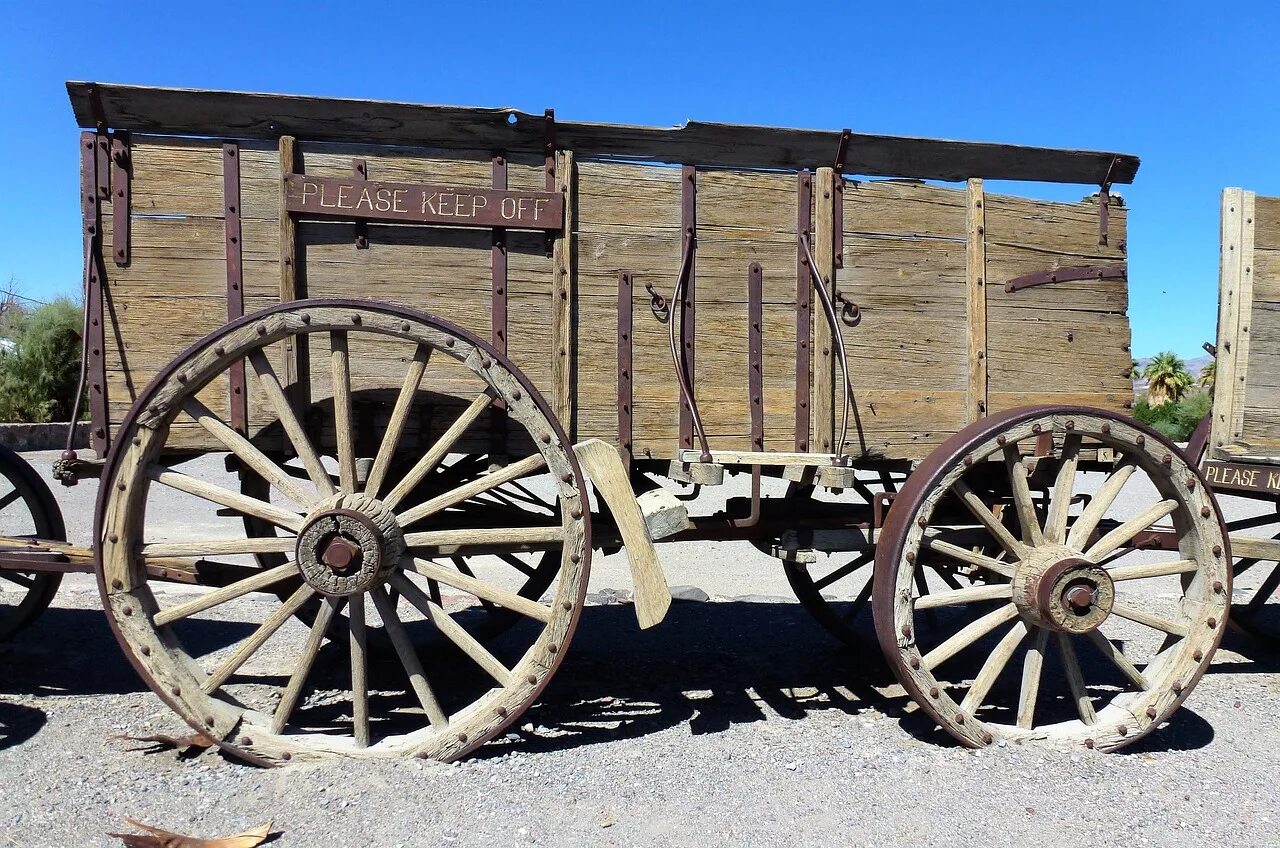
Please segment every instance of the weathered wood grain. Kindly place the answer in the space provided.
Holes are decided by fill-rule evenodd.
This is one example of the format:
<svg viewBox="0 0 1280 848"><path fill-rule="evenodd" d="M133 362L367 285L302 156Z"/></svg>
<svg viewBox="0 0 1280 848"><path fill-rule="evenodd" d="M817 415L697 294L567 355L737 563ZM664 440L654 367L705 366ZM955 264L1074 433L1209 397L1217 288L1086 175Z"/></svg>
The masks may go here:
<svg viewBox="0 0 1280 848"><path fill-rule="evenodd" d="M982 180L971 179L967 186L966 295L968 353L967 357L968 367L966 417L972 423L986 414L988 383L988 316L986 293L986 262L984 193Z"/></svg>

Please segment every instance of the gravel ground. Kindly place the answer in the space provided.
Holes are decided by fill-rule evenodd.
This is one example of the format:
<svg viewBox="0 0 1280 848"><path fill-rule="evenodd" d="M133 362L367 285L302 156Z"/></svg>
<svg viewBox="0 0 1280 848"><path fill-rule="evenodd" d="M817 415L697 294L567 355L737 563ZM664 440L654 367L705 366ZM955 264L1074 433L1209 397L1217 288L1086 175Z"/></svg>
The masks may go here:
<svg viewBox="0 0 1280 848"><path fill-rule="evenodd" d="M273 822L282 846L521 845L722 845L755 844L939 845L1067 840L1099 845L1277 845L1280 762L1280 656L1232 633L1210 672L1172 722L1119 754L1010 746L974 752L955 747L916 712L884 667L872 642L858 652L836 645L792 599L777 562L744 545L690 544L662 548L671 582L705 589L712 601L676 603L663 626L642 633L628 604L600 603L587 609L566 661L542 698L510 733L462 764L446 766L426 762L330 763L265 770L242 766L211 752L185 759L173 752L147 753L118 736L187 731L141 683L117 650L88 577L72 577L40 623L0 649L0 787L0 846L79 846L115 844L103 834L121 828L123 816L207 838ZM74 540L85 542L96 486L56 489ZM593 561L592 595L601 600L627 585L625 559L617 555ZM43 470L55 454L29 456ZM258 610L240 607L249 622Z"/></svg>

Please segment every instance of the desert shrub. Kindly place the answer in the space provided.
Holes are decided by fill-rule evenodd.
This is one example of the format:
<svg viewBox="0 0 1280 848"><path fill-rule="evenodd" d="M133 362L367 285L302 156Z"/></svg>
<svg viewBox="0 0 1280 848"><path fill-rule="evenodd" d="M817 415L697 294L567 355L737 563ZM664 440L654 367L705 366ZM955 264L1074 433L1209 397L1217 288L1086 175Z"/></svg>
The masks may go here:
<svg viewBox="0 0 1280 848"><path fill-rule="evenodd" d="M1185 442L1198 424L1210 411L1212 404L1211 395L1207 392L1200 391L1186 394L1182 399L1152 407L1145 397L1136 402L1133 412L1134 417L1175 441Z"/></svg>
<svg viewBox="0 0 1280 848"><path fill-rule="evenodd" d="M79 373L83 313L80 307L67 299L63 298L13 318L7 329L8 339L13 343L12 348L0 351L0 421L31 423L68 420L71 414Z"/></svg>

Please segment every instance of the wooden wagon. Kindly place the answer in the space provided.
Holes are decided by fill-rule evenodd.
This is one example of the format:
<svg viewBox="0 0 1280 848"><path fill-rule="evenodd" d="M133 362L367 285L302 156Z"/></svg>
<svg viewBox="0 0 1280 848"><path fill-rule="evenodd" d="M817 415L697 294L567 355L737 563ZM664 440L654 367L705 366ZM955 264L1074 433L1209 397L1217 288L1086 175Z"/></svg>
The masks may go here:
<svg viewBox="0 0 1280 848"><path fill-rule="evenodd" d="M183 718L239 756L266 763L316 755L461 757L512 724L557 671L583 606L592 549L627 549L641 626L658 623L670 602L654 541L738 538L780 559L800 600L837 636L856 644L870 605L881 649L911 698L965 745L1043 739L1112 749L1142 736L1178 707L1205 668L1221 634L1229 576L1219 515L1198 473L1170 443L1124 416L1131 401L1124 206L1109 190L1134 178L1138 159L1118 154L701 123L673 129L578 123L515 111L69 83L80 127L87 301L87 385L95 458L66 456L60 475L101 477L92 551L11 539L3 563L35 588L52 573L92 562L112 627L140 675ZM1036 201L986 190L983 179L1096 185L1080 203ZM681 486L731 485L736 471L751 475L723 510L691 514ZM193 635L201 618L259 616L232 644L214 651ZM294 639L297 658L284 676L260 670L261 649ZM179 501L209 517L178 532L164 521ZM207 456L225 456L227 481L184 470ZM260 591L280 596L269 615L235 606Z"/></svg>
<svg viewBox="0 0 1280 848"><path fill-rule="evenodd" d="M1216 364L1213 408L1189 441L1188 454L1197 462L1220 500L1234 501L1228 527L1236 575L1230 620L1246 632L1275 644L1280 638L1280 508L1280 364L1275 343L1280 336L1280 198L1266 197L1239 188L1228 188L1222 194L1219 311L1216 345L1205 346L1214 354Z"/></svg>

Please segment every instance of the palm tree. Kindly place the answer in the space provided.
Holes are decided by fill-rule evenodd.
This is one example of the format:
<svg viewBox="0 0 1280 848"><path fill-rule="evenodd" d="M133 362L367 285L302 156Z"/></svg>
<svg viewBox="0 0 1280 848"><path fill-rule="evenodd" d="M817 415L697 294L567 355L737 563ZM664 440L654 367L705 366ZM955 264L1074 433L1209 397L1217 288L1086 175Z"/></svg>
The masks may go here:
<svg viewBox="0 0 1280 848"><path fill-rule="evenodd" d="M1194 378L1186 368L1185 363L1172 352L1165 351L1156 355L1143 371L1143 375L1148 381L1148 404L1152 407L1158 407L1170 402L1179 401L1194 382Z"/></svg>
<svg viewBox="0 0 1280 848"><path fill-rule="evenodd" d="M1216 359L1211 359L1201 371L1196 383L1201 387L1212 393L1216 382Z"/></svg>

